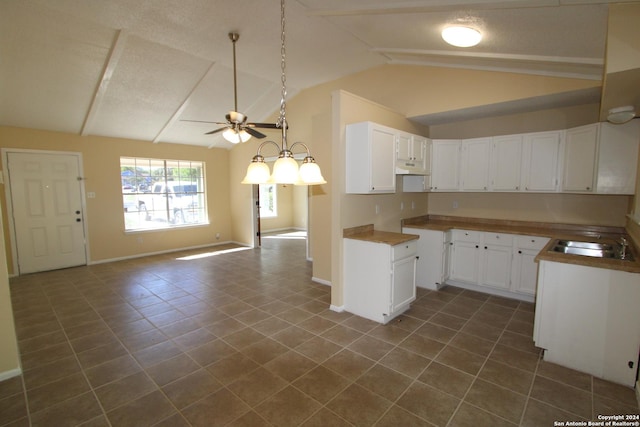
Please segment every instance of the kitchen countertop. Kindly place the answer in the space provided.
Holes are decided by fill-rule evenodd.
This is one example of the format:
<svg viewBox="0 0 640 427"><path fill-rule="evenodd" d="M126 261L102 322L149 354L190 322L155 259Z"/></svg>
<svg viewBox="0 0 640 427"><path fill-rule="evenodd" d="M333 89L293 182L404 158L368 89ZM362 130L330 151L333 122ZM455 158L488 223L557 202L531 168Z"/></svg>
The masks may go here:
<svg viewBox="0 0 640 427"><path fill-rule="evenodd" d="M402 226L432 230L447 231L453 229L460 229L547 237L551 239L536 257L536 261L543 260L602 268L606 268L636 273L640 273L640 262L637 249L622 227L593 226L505 220L497 220L431 215L406 219L402 221ZM629 252L634 256L634 261L591 257L587 256L566 254L551 251L559 239L570 239L582 241L616 242L622 236L626 236L629 243Z"/></svg>
<svg viewBox="0 0 640 427"><path fill-rule="evenodd" d="M374 230L373 224L345 229L343 231L343 237L357 240L370 241L370 242L386 244L393 246L415 240L419 239L419 235Z"/></svg>

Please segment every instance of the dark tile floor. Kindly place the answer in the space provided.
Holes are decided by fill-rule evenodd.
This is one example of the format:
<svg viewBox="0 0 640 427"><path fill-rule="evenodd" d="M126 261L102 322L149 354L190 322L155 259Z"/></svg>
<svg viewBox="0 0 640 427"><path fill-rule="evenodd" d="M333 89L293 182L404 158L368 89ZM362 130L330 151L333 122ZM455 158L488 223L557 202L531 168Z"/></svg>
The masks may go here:
<svg viewBox="0 0 640 427"><path fill-rule="evenodd" d="M552 426L554 421L592 420L599 414L639 413L634 391L540 360L540 351L532 345L533 305L454 288L433 292L421 290L410 311L385 327L354 315L329 311L330 288L310 281L311 266L304 258L304 240L265 238L262 250L225 246L24 276L11 280L11 291L24 375L0 383L0 426L223 426L351 426Z"/></svg>

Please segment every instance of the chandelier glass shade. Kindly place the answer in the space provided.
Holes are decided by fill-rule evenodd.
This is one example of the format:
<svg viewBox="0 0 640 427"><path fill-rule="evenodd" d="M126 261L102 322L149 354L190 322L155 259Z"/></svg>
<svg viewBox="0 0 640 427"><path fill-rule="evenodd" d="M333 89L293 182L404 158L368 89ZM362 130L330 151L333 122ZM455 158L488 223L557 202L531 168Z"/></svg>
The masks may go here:
<svg viewBox="0 0 640 427"><path fill-rule="evenodd" d="M285 59L286 55L285 44L285 0L281 0L281 80L282 86L281 91L280 114L276 125L281 129L282 137L282 144L280 145L273 141L266 141L261 143L247 170L247 174L241 183L246 184L263 184L270 183L283 184L310 185L325 184L326 182L321 173L320 168L311 155L308 146L300 142L295 142L289 147L287 141L287 134L288 126L286 118L286 76L285 72L286 64ZM261 150L267 146L275 146L278 152L278 158L275 162L271 174ZM298 161L294 158L293 149L301 146L307 152L300 167Z"/></svg>

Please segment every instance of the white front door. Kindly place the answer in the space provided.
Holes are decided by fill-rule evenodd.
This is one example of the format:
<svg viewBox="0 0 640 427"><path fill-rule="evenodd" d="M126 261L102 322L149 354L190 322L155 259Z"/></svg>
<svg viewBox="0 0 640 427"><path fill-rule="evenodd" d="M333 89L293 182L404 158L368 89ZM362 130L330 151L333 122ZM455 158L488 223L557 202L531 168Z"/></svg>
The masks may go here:
<svg viewBox="0 0 640 427"><path fill-rule="evenodd" d="M86 254L82 206L80 159L78 155L64 154L9 152L7 156L18 265L20 274L57 269L87 264Z"/></svg>

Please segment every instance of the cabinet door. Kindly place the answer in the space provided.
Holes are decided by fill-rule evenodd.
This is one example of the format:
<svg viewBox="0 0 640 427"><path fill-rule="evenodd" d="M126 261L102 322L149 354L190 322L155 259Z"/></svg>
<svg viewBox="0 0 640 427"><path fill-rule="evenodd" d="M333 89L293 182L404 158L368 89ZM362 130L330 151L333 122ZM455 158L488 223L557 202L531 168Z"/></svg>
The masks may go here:
<svg viewBox="0 0 640 427"><path fill-rule="evenodd" d="M450 279L476 284L478 281L478 270L479 248L479 243L475 242L454 241L453 243L451 257L451 266Z"/></svg>
<svg viewBox="0 0 640 427"><path fill-rule="evenodd" d="M371 134L371 157L370 186L372 192L395 192L395 164L394 160L395 142L395 135L387 130L377 129L373 128Z"/></svg>
<svg viewBox="0 0 640 427"><path fill-rule="evenodd" d="M436 191L455 191L459 190L460 159L460 148L461 142L458 140L432 140L432 147L433 160L432 165L432 189Z"/></svg>
<svg viewBox="0 0 640 427"><path fill-rule="evenodd" d="M396 161L405 161L409 162L413 160L412 149L412 136L409 134L399 133L397 136Z"/></svg>
<svg viewBox="0 0 640 427"><path fill-rule="evenodd" d="M405 306L415 299L416 295L416 258L414 256L395 261L392 265L392 277L390 314L397 312L401 307Z"/></svg>
<svg viewBox="0 0 640 427"><path fill-rule="evenodd" d="M510 285L512 254L512 248L510 247L491 245L484 245L481 255L482 260L481 267L481 277L480 284L497 288L508 289Z"/></svg>
<svg viewBox="0 0 640 427"><path fill-rule="evenodd" d="M536 295L537 275L538 264L535 262L535 258L540 251L533 249L518 249L514 255L512 283L512 291L529 295Z"/></svg>
<svg viewBox="0 0 640 427"><path fill-rule="evenodd" d="M412 141L412 156L417 165L420 165L424 167L426 146L427 146L427 138L421 137L414 134L411 139Z"/></svg>
<svg viewBox="0 0 640 427"><path fill-rule="evenodd" d="M598 135L598 123L566 130L564 158L563 179L562 191L570 192L592 192L594 185L594 177Z"/></svg>
<svg viewBox="0 0 640 427"><path fill-rule="evenodd" d="M484 191L488 190L489 174L490 148L491 138L477 138L462 141L461 146L462 157L461 182L461 187L463 191Z"/></svg>
<svg viewBox="0 0 640 427"><path fill-rule="evenodd" d="M493 140L491 154L491 183L490 187L492 191L518 191L520 188L521 166L522 158L522 135L511 135L507 136L494 137Z"/></svg>
<svg viewBox="0 0 640 427"><path fill-rule="evenodd" d="M633 195L635 191L640 135L640 120L636 119L624 124L619 125L604 122L600 124L599 147L597 181L597 192L604 194L626 194Z"/></svg>
<svg viewBox="0 0 640 427"><path fill-rule="evenodd" d="M558 169L561 138L561 131L555 131L553 132L544 132L525 135L523 145L523 182L521 186L527 191L536 191L540 192L555 191L558 189Z"/></svg>

